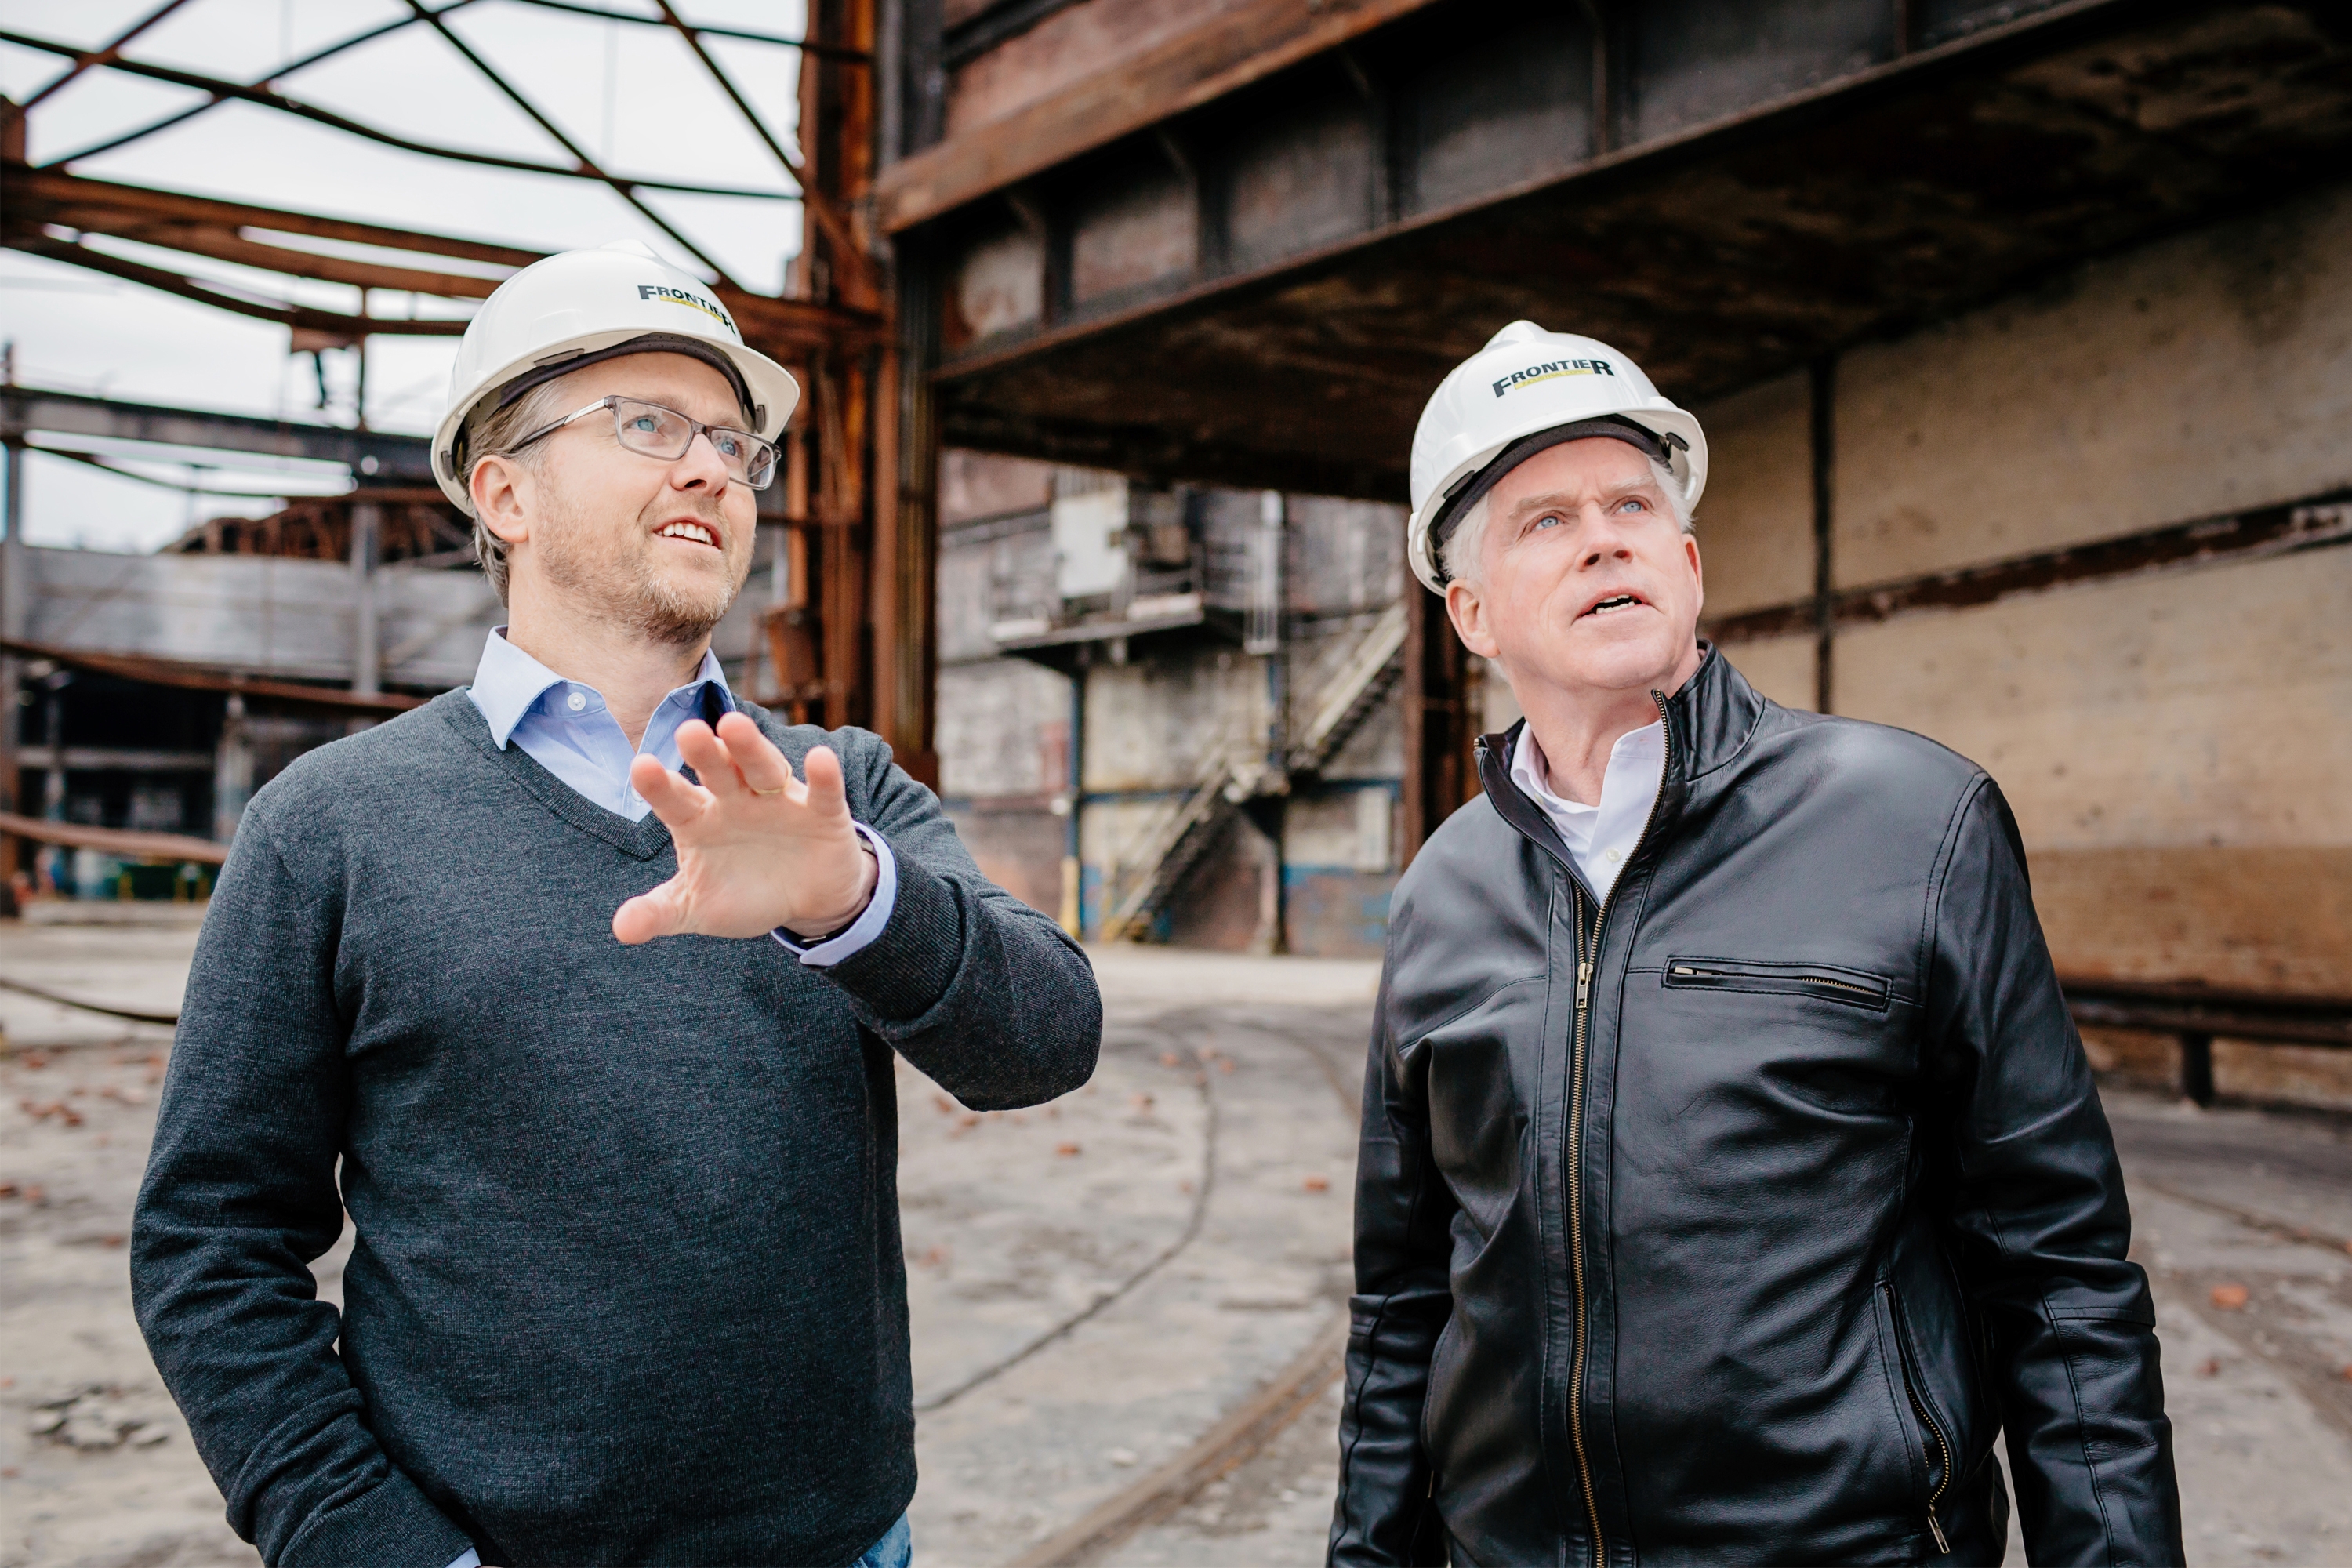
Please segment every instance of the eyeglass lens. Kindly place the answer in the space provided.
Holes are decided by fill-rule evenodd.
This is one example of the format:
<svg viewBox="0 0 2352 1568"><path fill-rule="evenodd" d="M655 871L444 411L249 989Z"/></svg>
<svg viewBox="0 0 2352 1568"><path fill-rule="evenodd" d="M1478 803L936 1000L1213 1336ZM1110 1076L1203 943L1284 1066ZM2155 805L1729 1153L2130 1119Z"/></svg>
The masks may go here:
<svg viewBox="0 0 2352 1568"><path fill-rule="evenodd" d="M697 432L695 423L679 413L658 405L617 397L614 404L618 440L625 448L667 461L685 456ZM731 479L754 489L765 489L773 478L777 455L774 447L738 429L712 426L706 431Z"/></svg>

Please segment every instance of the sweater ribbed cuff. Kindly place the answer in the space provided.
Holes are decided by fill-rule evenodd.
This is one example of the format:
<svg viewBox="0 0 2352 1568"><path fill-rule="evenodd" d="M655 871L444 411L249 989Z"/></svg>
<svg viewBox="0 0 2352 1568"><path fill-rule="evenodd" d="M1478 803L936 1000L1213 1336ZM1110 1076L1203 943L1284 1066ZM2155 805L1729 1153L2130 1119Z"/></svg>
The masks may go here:
<svg viewBox="0 0 2352 1568"><path fill-rule="evenodd" d="M446 1518L406 1476L395 1471L380 1485L315 1517L287 1546L273 1568L345 1568L364 1563L373 1568L444 1568L475 1546L467 1535Z"/></svg>
<svg viewBox="0 0 2352 1568"><path fill-rule="evenodd" d="M945 880L904 855L896 855L898 877L895 905L882 931L860 949L823 972L886 1021L903 1022L918 1018L936 1005L961 966L963 942L962 915L954 891Z"/></svg>

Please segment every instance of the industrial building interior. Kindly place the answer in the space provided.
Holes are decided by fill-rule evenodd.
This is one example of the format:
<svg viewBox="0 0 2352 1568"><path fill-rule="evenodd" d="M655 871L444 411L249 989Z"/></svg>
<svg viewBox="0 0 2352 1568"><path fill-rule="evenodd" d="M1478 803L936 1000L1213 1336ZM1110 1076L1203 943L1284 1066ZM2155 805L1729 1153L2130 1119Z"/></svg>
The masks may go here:
<svg viewBox="0 0 2352 1568"><path fill-rule="evenodd" d="M641 220L809 390L762 512L753 577L715 643L736 689L802 722L871 728L943 799L986 873L1092 943L1376 961L1391 890L1422 840L1476 790L1471 743L1517 717L1507 684L1466 653L1402 561L1412 423L1444 372L1516 318L1625 350L1706 426L1714 469L1698 519L1707 637L1774 700L1919 731L1985 765L2016 808L2042 922L2093 1058L2113 1083L2191 1101L2352 1112L2352 16L2320 0L811 0L769 26L688 21L711 7L482 0L471 8L674 47L765 169L763 183L619 172L466 37L467 5L384 4L301 58L238 76L155 43L221 1L178 0L83 38L15 7L0 45L43 73L0 125L0 247L281 328L326 387L387 339L450 339L500 278L539 256L454 213L439 229L364 220L364 194L322 188L307 210L124 180L100 155L184 135L217 112L277 117L408 160L592 185ZM201 901L246 800L296 755L465 682L499 608L412 430L331 419L163 406L28 376L11 361L0 407L8 461L0 579L0 823L16 903ZM95 465L153 484L212 468L299 467L315 493L259 496L135 555L26 542L27 475ZM432 34L441 63L544 133L532 157L383 130L304 94L301 69ZM779 279L729 275L719 205L786 198L807 218ZM177 95L82 143L42 124L101 77ZM2305 1359L2343 1372L2312 1397L2330 1428L2352 1431L2352 1343L2336 1322Z"/></svg>

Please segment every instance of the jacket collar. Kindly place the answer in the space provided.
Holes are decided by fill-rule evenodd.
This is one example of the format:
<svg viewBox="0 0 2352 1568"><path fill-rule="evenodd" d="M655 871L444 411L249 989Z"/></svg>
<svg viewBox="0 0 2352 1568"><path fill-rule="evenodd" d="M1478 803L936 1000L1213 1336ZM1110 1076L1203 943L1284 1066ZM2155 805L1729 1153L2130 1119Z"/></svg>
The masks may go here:
<svg viewBox="0 0 2352 1568"><path fill-rule="evenodd" d="M1677 812L1694 782L1729 762L1747 745L1762 716L1765 700L1712 644L1702 641L1703 658L1699 669L1661 708L1666 731L1667 766L1655 814L1661 825ZM1504 820L1554 858L1582 886L1564 845L1539 807L1517 787L1510 776L1510 758L1526 721L1522 719L1502 733L1480 736L1475 746L1482 791Z"/></svg>

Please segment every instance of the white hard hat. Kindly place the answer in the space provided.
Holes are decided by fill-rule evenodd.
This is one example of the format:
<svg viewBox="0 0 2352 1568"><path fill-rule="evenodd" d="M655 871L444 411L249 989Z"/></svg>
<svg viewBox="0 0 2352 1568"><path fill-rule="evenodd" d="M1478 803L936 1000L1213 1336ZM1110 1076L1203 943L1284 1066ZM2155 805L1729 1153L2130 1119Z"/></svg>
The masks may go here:
<svg viewBox="0 0 2352 1568"><path fill-rule="evenodd" d="M1445 377L1425 407L1415 432L1411 458L1407 560L1423 585L1442 595L1446 579L1432 538L1433 524L1451 521L1488 486L1545 443L1535 439L1551 433L1560 439L1611 435L1612 424L1627 438L1666 461L1681 486L1685 505L1695 507L1705 486L1708 459L1704 434L1696 418L1661 395L1645 374L1622 353L1590 337L1551 332L1521 320L1509 324Z"/></svg>
<svg viewBox="0 0 2352 1568"><path fill-rule="evenodd" d="M649 248L632 240L550 256L509 277L485 301L465 331L452 373L449 404L432 441L434 475L446 496L469 517L475 512L468 488L471 455L459 449L467 416L494 395L504 403L541 383L618 353L678 352L708 360L730 376L754 434L772 442L781 434L800 396L799 385L781 364L745 345L729 311L701 280L661 262Z"/></svg>

